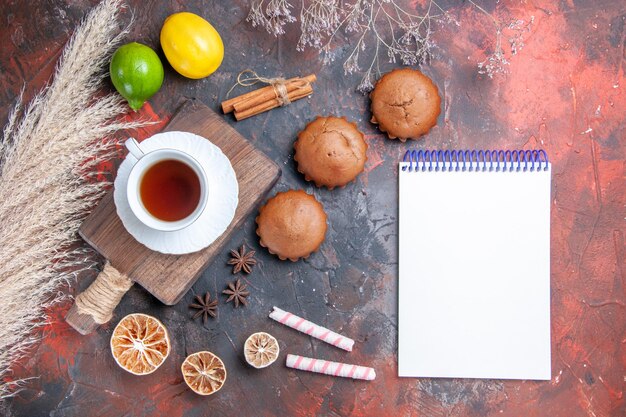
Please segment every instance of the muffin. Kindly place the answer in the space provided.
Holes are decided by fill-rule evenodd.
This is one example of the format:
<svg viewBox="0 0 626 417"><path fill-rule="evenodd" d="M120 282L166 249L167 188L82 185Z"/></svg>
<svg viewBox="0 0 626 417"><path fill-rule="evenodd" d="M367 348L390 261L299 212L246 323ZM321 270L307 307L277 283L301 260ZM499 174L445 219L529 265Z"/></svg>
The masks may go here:
<svg viewBox="0 0 626 417"><path fill-rule="evenodd" d="M402 68L391 71L380 78L370 95L372 115L371 122L378 124L379 129L387 134L390 139L400 139L403 143L407 139L417 139L428 132L437 122L440 111L441 101L437 87L429 78L416 69Z"/></svg>
<svg viewBox="0 0 626 417"><path fill-rule="evenodd" d="M314 181L317 187L325 186L329 189L343 186L352 181L363 171L366 160L367 145L364 140L364 136L357 128L356 124L348 122L345 118L340 118L332 116L324 117L319 116L307 125L304 130L300 132L294 146L295 152L294 159L298 165L298 171L305 175L306 181Z"/></svg>
<svg viewBox="0 0 626 417"><path fill-rule="evenodd" d="M301 190L291 190L278 193L268 201L264 206L260 208L258 217L256 218L257 228L256 232L260 239L261 246L266 247L270 253L276 255L282 260L289 259L294 262L301 258L307 258L312 252L317 251L324 239L327 227L326 221L327 217L321 204L312 196Z"/></svg>

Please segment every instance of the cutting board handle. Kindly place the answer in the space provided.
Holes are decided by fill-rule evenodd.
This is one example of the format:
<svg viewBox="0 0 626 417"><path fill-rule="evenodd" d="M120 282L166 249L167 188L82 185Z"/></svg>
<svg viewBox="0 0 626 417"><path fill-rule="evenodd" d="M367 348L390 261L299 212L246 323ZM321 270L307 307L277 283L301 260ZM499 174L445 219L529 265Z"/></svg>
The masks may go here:
<svg viewBox="0 0 626 417"><path fill-rule="evenodd" d="M90 333L95 330L98 326L107 322L111 319L115 308L119 303L121 299L134 283L126 275L121 273L116 269L107 261L103 269L96 278L94 282L83 292L77 296L73 305L67 314L65 318L68 323L81 334L85 335Z"/></svg>

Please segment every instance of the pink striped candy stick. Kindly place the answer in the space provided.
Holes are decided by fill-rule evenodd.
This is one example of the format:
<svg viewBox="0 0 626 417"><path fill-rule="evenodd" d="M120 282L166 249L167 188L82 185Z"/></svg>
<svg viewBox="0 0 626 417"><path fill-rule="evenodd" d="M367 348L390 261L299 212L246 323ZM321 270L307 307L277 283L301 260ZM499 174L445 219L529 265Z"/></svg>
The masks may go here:
<svg viewBox="0 0 626 417"><path fill-rule="evenodd" d="M286 366L290 368L311 372L320 373L339 377L343 377L364 380L374 380L376 376L375 370L372 368L349 364L328 361L324 360L305 357L297 355L287 354Z"/></svg>
<svg viewBox="0 0 626 417"><path fill-rule="evenodd" d="M297 330L301 332L321 340L332 345L347 351L351 352L354 344L354 340L334 332L326 328L306 320L289 312L285 311L273 306L273 310L270 314L269 317L281 323Z"/></svg>

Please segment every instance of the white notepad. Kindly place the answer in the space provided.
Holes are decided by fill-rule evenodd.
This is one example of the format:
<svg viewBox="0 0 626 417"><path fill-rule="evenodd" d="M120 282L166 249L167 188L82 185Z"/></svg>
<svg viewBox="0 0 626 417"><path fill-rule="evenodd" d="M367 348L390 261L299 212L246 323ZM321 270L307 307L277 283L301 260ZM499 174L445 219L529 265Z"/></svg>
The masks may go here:
<svg viewBox="0 0 626 417"><path fill-rule="evenodd" d="M414 151L406 156L399 169L399 344L398 349L399 377L443 377L550 380L551 376L550 332L550 209L551 168L544 151L473 151Z"/></svg>

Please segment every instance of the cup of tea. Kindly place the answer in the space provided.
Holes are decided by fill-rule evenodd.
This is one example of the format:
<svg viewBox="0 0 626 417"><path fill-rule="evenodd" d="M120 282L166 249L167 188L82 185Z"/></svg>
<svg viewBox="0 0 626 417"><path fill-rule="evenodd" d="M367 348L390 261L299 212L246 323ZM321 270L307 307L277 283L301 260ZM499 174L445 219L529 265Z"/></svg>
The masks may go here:
<svg viewBox="0 0 626 417"><path fill-rule="evenodd" d="M129 153L127 157L133 162L127 185L127 196L130 207L135 216L144 224L153 229L161 231L174 231L182 229L192 224L202 213L206 207L208 196L208 183L206 174L199 162L187 153L174 149L165 148L144 152L137 141L133 138L129 138L125 143Z"/></svg>

